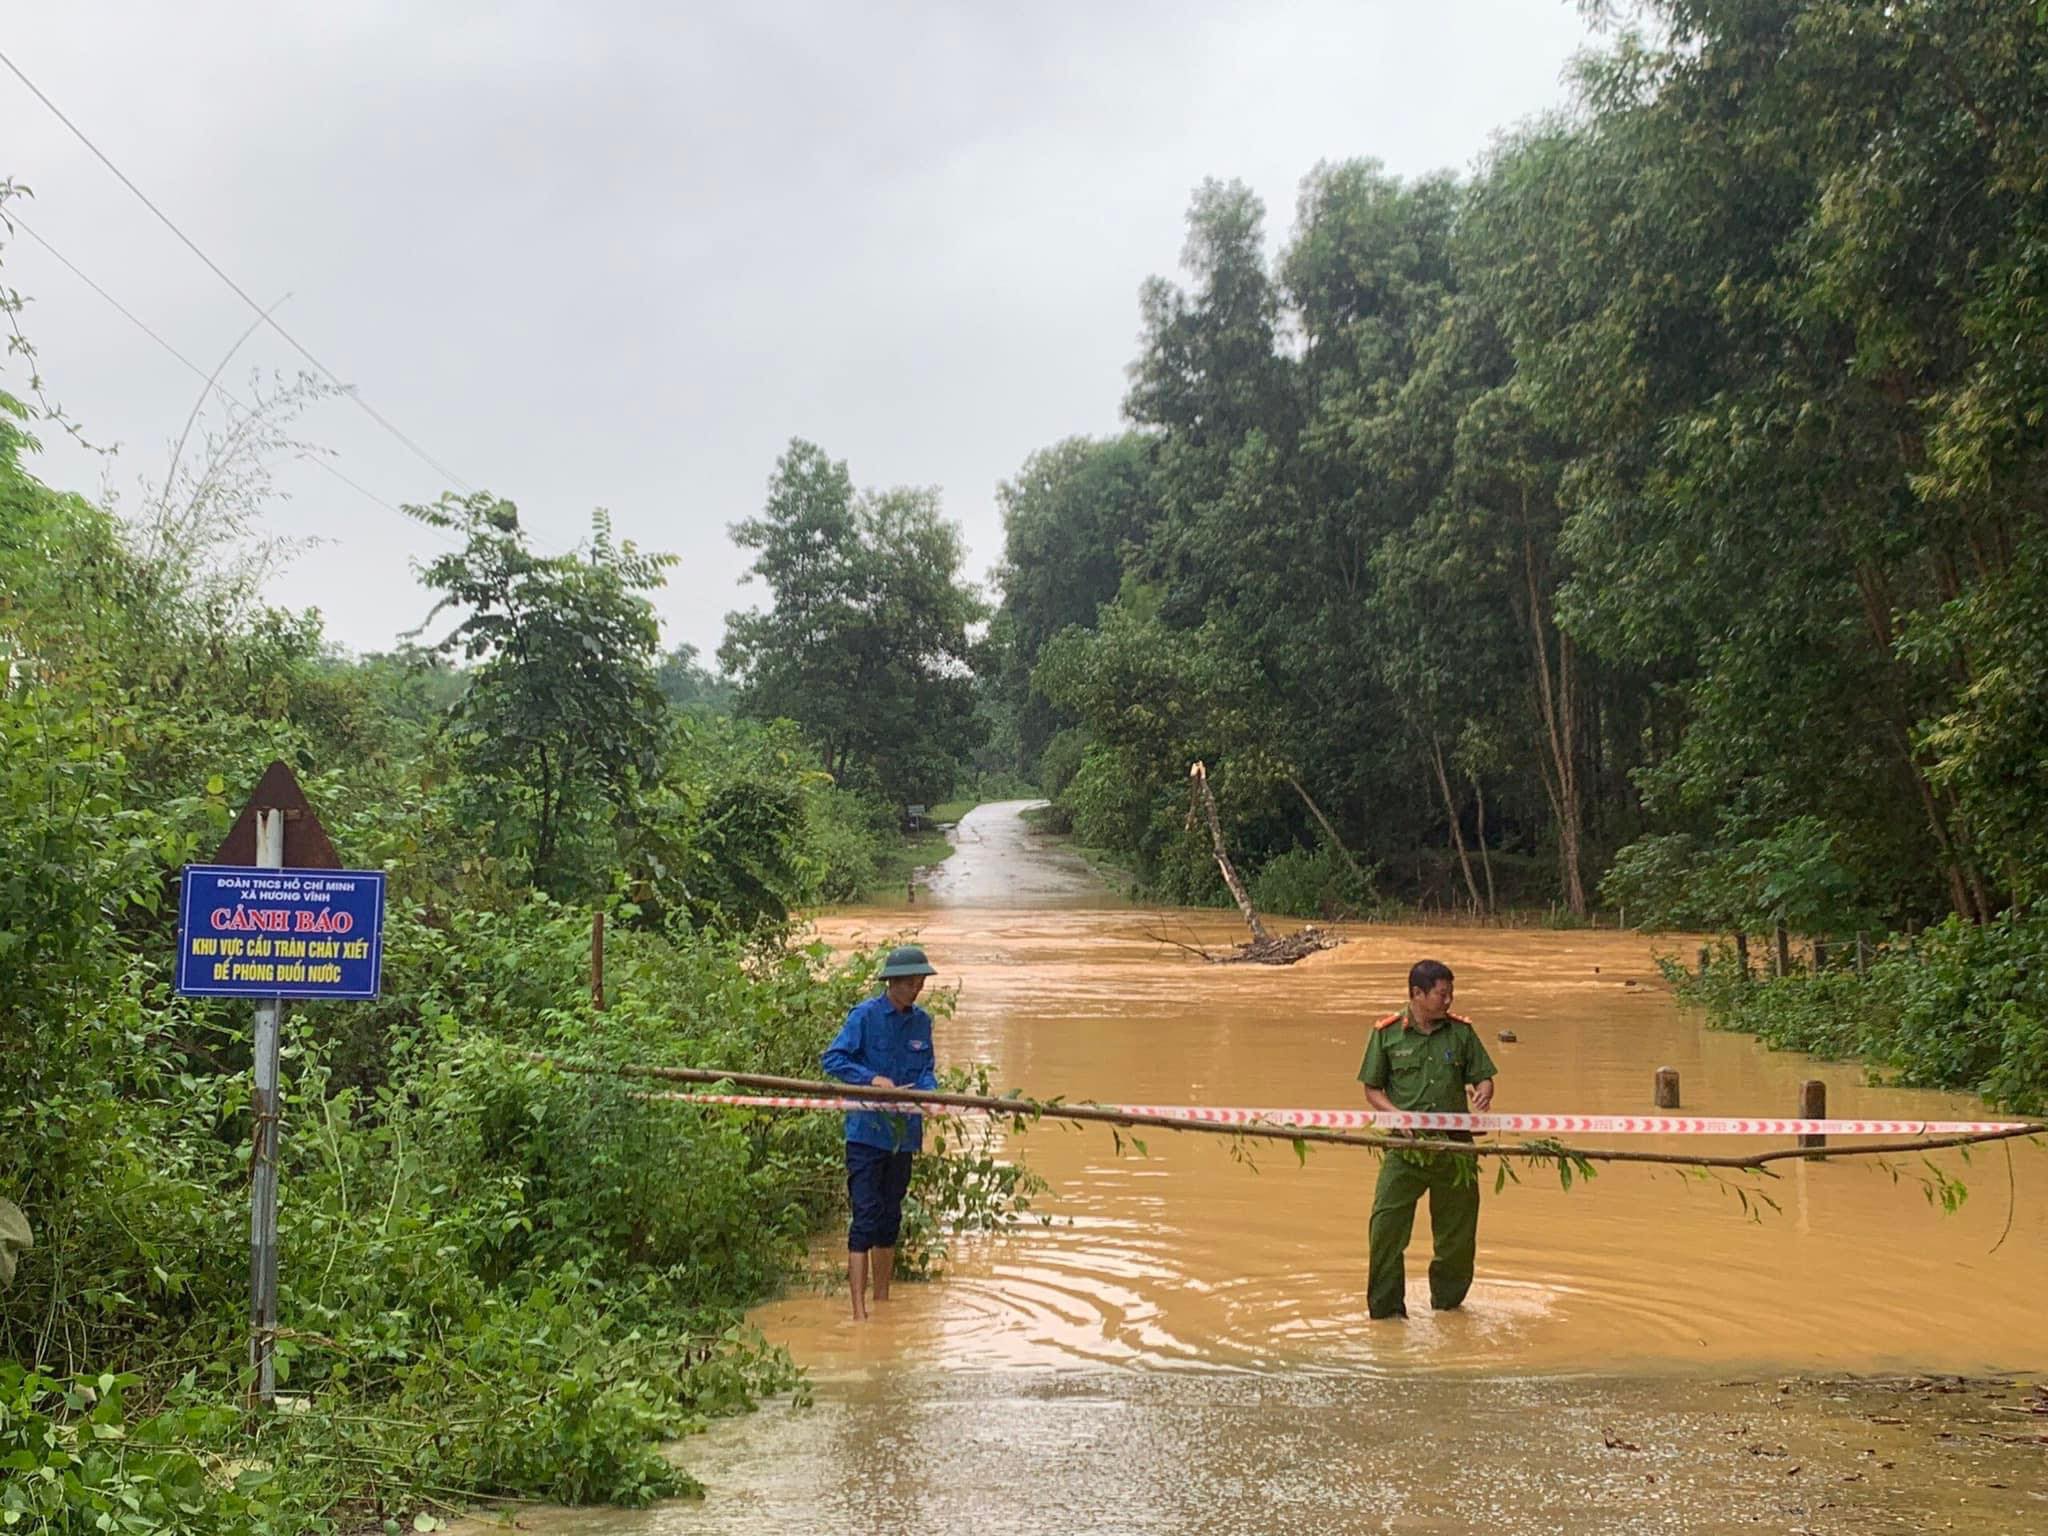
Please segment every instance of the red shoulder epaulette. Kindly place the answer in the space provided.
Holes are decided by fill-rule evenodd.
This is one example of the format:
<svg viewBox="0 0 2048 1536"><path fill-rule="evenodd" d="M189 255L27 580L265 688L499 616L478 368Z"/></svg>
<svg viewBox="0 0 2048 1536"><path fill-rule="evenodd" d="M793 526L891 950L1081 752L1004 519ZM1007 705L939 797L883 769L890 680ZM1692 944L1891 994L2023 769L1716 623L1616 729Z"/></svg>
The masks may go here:
<svg viewBox="0 0 2048 1536"><path fill-rule="evenodd" d="M1387 1015L1376 1022L1374 1026L1375 1031L1386 1028L1400 1021L1404 1015L1398 1011Z"/></svg>
<svg viewBox="0 0 2048 1536"><path fill-rule="evenodd" d="M1461 1024L1471 1028L1477 1028L1471 1024L1470 1020L1455 1014L1446 1014L1446 1021L1455 1024Z"/></svg>

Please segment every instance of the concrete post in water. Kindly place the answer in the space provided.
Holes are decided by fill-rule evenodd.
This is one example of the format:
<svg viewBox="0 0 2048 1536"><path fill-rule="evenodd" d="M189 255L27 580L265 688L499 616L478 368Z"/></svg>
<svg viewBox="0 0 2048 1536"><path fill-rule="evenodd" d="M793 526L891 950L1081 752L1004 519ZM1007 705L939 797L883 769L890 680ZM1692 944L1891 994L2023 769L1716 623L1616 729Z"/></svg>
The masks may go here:
<svg viewBox="0 0 2048 1536"><path fill-rule="evenodd" d="M252 1101L253 1139L251 1165L252 1218L250 1363L255 1373L254 1393L258 1402L267 1408L275 1402L275 1372L273 1354L277 1316L277 1221L280 1041L283 1000L272 996L255 1004ZM256 809L256 867L281 870L284 862L285 811L280 808Z"/></svg>
<svg viewBox="0 0 2048 1536"><path fill-rule="evenodd" d="M1746 933L1737 931L1734 935L1734 945L1739 977L1743 980L1748 980L1750 975L1749 953Z"/></svg>
<svg viewBox="0 0 2048 1536"><path fill-rule="evenodd" d="M1800 1091L1798 1119L1827 1119L1826 1096L1826 1085L1821 1079L1803 1081ZM1800 1148L1824 1148L1827 1141L1825 1134L1802 1134L1797 1139Z"/></svg>
<svg viewBox="0 0 2048 1536"><path fill-rule="evenodd" d="M1698 952L1698 973L1701 979L1705 979L1708 973L1710 964L1710 947L1703 945Z"/></svg>
<svg viewBox="0 0 2048 1536"><path fill-rule="evenodd" d="M1775 974L1778 979L1783 979L1790 974L1791 963L1788 925L1781 919L1776 923L1774 931L1774 952Z"/></svg>
<svg viewBox="0 0 2048 1536"><path fill-rule="evenodd" d="M1657 1069L1654 1081L1654 1104L1661 1109L1676 1109L1680 1107L1680 1079L1677 1069L1668 1066Z"/></svg>

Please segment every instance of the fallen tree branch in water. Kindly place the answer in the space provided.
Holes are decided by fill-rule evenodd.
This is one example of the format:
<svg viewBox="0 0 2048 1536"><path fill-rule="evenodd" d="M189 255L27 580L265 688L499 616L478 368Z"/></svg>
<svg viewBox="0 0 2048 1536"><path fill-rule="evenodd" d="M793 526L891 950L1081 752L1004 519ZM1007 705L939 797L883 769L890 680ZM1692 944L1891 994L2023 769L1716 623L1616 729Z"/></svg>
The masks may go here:
<svg viewBox="0 0 2048 1536"><path fill-rule="evenodd" d="M772 1093L860 1099L886 1106L966 1109L1023 1120L1047 1119L1138 1128L1144 1127L1297 1143L1323 1143L1379 1150L1433 1151L1472 1157L1589 1163L1639 1163L1693 1168L1771 1171L1769 1164L1790 1160L1819 1161L1850 1157L1917 1153L2048 1134L2048 1123L2027 1123L2003 1129L1913 1140L1826 1147L1773 1149L1747 1154L1691 1154L1612 1148L1581 1148L1549 1140L1488 1144L1397 1134L1366 1134L1321 1128L1219 1123L1185 1117L1137 1113L1090 1104L863 1086L837 1082L656 1065L577 1063L529 1051L529 1060L573 1073L752 1088ZM675 1094L672 1100L687 1103L693 1095Z"/></svg>

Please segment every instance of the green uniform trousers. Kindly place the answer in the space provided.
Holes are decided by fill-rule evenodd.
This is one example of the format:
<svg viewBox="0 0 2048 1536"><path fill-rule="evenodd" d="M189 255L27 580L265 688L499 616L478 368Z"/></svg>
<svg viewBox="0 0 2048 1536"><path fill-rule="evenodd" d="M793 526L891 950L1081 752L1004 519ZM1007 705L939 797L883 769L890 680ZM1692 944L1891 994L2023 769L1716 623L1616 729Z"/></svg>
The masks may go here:
<svg viewBox="0 0 2048 1536"><path fill-rule="evenodd" d="M1434 1251L1429 1277L1432 1306L1440 1311L1455 1308L1463 1302L1473 1280L1480 1195L1472 1160L1448 1155L1424 1156L1390 1154L1385 1157L1375 1192L1369 1226L1369 1313L1375 1319L1406 1315L1404 1257L1412 1232L1415 1206L1425 1192L1429 1195Z"/></svg>

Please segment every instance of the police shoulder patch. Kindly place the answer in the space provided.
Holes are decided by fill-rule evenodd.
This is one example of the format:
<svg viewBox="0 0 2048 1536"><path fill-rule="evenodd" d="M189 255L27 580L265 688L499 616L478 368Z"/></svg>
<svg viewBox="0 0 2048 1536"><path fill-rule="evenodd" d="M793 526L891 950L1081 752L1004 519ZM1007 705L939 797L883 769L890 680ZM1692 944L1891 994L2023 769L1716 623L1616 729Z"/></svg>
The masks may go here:
<svg viewBox="0 0 2048 1536"><path fill-rule="evenodd" d="M1374 1025L1374 1030L1382 1030L1399 1022L1403 1016L1399 1011L1387 1015L1377 1021Z"/></svg>

